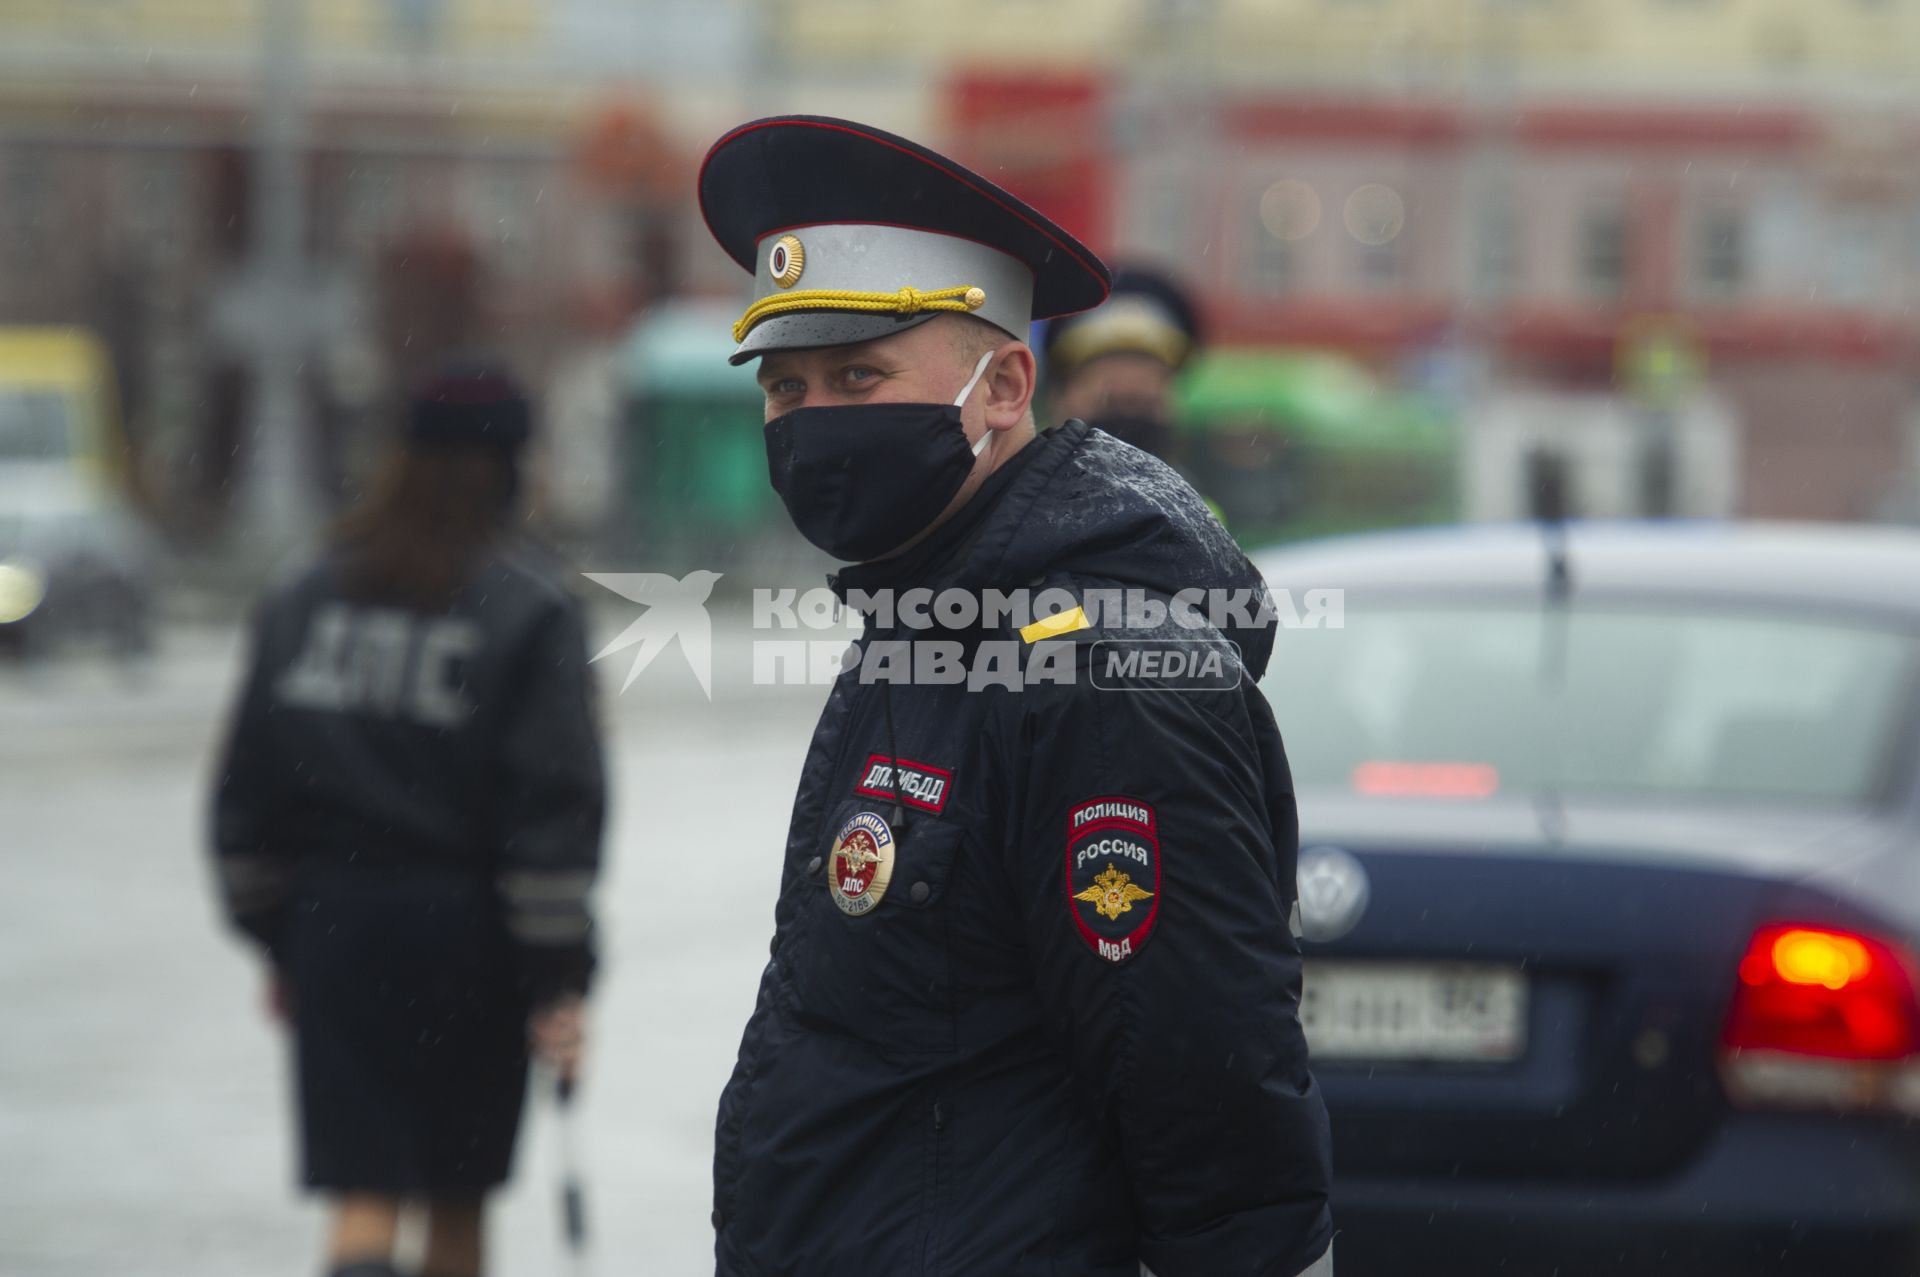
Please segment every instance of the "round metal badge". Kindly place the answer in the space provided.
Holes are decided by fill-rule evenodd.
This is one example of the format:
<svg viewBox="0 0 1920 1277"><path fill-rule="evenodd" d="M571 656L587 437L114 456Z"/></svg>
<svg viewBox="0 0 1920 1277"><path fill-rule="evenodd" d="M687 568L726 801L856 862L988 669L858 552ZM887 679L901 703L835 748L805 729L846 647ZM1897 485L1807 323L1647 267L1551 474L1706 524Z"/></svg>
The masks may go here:
<svg viewBox="0 0 1920 1277"><path fill-rule="evenodd" d="M847 821L833 844L828 864L828 888L835 905L850 917L864 915L878 906L889 886L895 862L895 839L886 821L876 813L861 810Z"/></svg>
<svg viewBox="0 0 1920 1277"><path fill-rule="evenodd" d="M804 269L805 253L800 240L794 234L781 235L769 251L769 272L774 282L781 288L789 288L798 281Z"/></svg>

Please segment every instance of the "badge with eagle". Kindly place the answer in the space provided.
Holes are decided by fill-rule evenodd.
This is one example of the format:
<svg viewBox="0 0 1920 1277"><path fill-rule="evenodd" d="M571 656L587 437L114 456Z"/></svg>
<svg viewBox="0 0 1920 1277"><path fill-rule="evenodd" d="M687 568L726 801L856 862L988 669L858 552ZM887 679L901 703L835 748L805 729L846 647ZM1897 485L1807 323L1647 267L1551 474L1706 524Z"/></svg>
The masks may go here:
<svg viewBox="0 0 1920 1277"><path fill-rule="evenodd" d="M1154 808L1140 800L1116 796L1095 799L1077 804L1069 810L1065 874L1067 903L1076 931L1095 955L1114 964L1128 960L1141 949L1157 920L1161 889L1161 856Z"/></svg>
<svg viewBox="0 0 1920 1277"><path fill-rule="evenodd" d="M1093 903L1096 912L1110 920L1116 921L1125 913L1131 910L1135 901L1153 898L1154 893L1145 891L1131 882L1130 876L1109 863L1106 870L1095 878L1094 885L1075 895L1074 899Z"/></svg>
<svg viewBox="0 0 1920 1277"><path fill-rule="evenodd" d="M831 848L827 875L830 894L836 906L850 916L864 915L877 907L887 891L894 867L895 839L885 819L873 812L861 811L852 816L842 827Z"/></svg>

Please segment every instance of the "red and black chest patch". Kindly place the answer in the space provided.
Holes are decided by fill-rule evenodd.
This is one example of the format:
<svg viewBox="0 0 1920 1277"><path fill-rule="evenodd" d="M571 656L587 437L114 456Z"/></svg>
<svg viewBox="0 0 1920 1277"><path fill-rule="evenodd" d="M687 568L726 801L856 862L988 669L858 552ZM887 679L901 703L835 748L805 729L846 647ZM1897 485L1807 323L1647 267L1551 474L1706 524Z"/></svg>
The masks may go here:
<svg viewBox="0 0 1920 1277"><path fill-rule="evenodd" d="M857 794L893 799L896 780L900 799L906 804L936 813L942 812L952 786L953 774L949 769L905 759L891 760L882 755L870 754L861 769L860 778L855 787Z"/></svg>
<svg viewBox="0 0 1920 1277"><path fill-rule="evenodd" d="M1134 798L1109 796L1078 803L1068 813L1065 877L1066 902L1078 933L1094 954L1110 962L1120 963L1137 954L1152 932L1161 900L1161 858L1153 807Z"/></svg>

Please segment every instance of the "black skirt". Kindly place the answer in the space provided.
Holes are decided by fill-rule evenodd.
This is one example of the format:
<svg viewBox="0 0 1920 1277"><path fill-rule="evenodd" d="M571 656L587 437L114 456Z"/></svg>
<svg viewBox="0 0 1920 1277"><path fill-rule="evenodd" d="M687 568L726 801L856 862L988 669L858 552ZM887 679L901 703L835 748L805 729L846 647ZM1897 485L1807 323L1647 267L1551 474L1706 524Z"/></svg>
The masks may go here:
<svg viewBox="0 0 1920 1277"><path fill-rule="evenodd" d="M285 948L285 968L292 996L305 1183L313 1188L411 1194L478 1191L498 1185L509 1177L527 1079L526 999L517 986L497 904L486 884L464 876L333 872L305 877Z"/></svg>

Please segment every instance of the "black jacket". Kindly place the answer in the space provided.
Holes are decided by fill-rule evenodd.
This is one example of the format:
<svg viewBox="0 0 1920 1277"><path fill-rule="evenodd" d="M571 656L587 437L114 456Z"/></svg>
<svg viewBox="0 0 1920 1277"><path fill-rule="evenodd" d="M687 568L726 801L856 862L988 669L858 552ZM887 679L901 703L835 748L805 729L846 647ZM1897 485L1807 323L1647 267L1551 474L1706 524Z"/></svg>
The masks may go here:
<svg viewBox="0 0 1920 1277"><path fill-rule="evenodd" d="M1103 622L1029 643L1011 625L896 636L869 623L864 651L897 638L961 640L969 653L1011 640L1029 671L1048 642L1067 644L1075 679L1009 688L890 684L843 673L830 695L804 766L782 865L773 954L718 1114L715 1171L718 1272L725 1277L945 1274L1134 1277L1143 1261L1160 1277L1293 1277L1328 1247L1329 1134L1297 1017L1301 961L1287 922L1295 893L1296 815L1282 743L1256 681L1271 651L1273 622L1176 634L1245 664L1235 690L1186 691L1136 673L1101 691L1090 680L1100 638L1165 638L1172 634ZM1132 586L1163 603L1187 587L1266 592L1258 575L1188 486L1157 460L1073 421L1031 443L951 522L902 562L855 567L835 579L837 590L1052 587L1085 600Z"/></svg>
<svg viewBox="0 0 1920 1277"><path fill-rule="evenodd" d="M535 998L586 988L595 958L587 896L599 862L605 788L581 609L558 575L530 546L510 546L482 562L446 612L432 615L353 602L342 597L337 566L326 558L273 588L255 611L250 667L226 744L214 799L212 843L230 919L272 952L282 943L295 891L304 879L412 871L480 876L495 884L525 980Z"/></svg>

